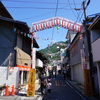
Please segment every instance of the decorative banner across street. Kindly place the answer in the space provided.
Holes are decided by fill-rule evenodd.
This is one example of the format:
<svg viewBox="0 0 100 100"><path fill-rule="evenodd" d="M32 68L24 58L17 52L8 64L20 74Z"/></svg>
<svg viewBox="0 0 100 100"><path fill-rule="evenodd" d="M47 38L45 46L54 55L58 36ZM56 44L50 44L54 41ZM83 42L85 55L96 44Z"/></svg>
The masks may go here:
<svg viewBox="0 0 100 100"><path fill-rule="evenodd" d="M30 69L30 73L29 77L28 84L27 96L32 97L35 95L35 83L36 73L36 69Z"/></svg>
<svg viewBox="0 0 100 100"><path fill-rule="evenodd" d="M78 32L81 32L82 30L82 24L78 23L76 23L73 21L69 20L65 18L59 17L52 17L54 18L47 19L40 21L32 23L32 32L35 32L40 31L46 29L47 29L54 27L58 27L56 28L60 27L64 27L63 28Z"/></svg>

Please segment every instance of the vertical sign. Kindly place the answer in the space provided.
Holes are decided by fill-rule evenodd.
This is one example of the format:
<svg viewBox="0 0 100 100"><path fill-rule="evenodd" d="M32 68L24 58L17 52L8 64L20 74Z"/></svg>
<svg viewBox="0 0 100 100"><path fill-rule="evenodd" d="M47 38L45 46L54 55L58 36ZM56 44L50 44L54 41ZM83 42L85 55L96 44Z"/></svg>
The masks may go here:
<svg viewBox="0 0 100 100"><path fill-rule="evenodd" d="M93 92L92 83L90 75L90 69L84 69L84 91L86 96L93 96Z"/></svg>
<svg viewBox="0 0 100 100"><path fill-rule="evenodd" d="M87 69L86 59L84 49L82 49L80 50L81 54L81 58L82 66L83 69Z"/></svg>
<svg viewBox="0 0 100 100"><path fill-rule="evenodd" d="M35 81L36 73L36 69L30 69L30 73L29 77L28 84L27 96L32 97L35 95Z"/></svg>

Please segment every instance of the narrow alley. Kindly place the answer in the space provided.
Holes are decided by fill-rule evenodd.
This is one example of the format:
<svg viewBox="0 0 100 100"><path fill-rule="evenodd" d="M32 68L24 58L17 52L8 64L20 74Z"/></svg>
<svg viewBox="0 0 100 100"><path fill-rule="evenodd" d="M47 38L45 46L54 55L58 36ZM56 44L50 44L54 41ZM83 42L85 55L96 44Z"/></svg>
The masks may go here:
<svg viewBox="0 0 100 100"><path fill-rule="evenodd" d="M52 78L52 82L51 80L52 86L51 95L49 95L46 91L46 94L44 95L42 100L76 100L74 99L79 100L88 100L88 99L79 93L73 88L70 86L66 80L64 80L62 75L57 75L56 78Z"/></svg>

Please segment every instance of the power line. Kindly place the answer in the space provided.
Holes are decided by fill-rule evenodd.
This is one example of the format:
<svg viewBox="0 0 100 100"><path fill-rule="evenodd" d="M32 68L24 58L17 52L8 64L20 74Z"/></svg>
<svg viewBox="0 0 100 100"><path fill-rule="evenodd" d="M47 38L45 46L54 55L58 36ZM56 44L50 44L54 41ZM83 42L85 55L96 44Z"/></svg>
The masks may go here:
<svg viewBox="0 0 100 100"><path fill-rule="evenodd" d="M57 14L58 6L59 0L57 0L57 3L55 13L55 17ZM54 29L53 27L52 36L51 40L53 40L54 30Z"/></svg>
<svg viewBox="0 0 100 100"><path fill-rule="evenodd" d="M81 20L83 16L83 12L82 11L82 16L81 13L82 10L81 9L78 15L78 17L75 22L81 22ZM82 6L81 4L81 6L80 9ZM80 14L81 16L80 18Z"/></svg>
<svg viewBox="0 0 100 100"><path fill-rule="evenodd" d="M18 2L31 3L38 3L42 4L40 3L45 4L57 4L53 2L40 2L28 1L24 1L12 0L0 0L1 1L14 2ZM67 4L69 3L58 3L61 4ZM75 4L71 3L69 4L74 5ZM78 6L80 3L77 3Z"/></svg>
<svg viewBox="0 0 100 100"><path fill-rule="evenodd" d="M75 0L73 0L75 8L77 8L76 5ZM77 12L78 17L77 15L78 18L79 14L78 12Z"/></svg>
<svg viewBox="0 0 100 100"><path fill-rule="evenodd" d="M58 5L59 0L57 0L56 10L55 13L55 17L57 15Z"/></svg>
<svg viewBox="0 0 100 100"><path fill-rule="evenodd" d="M90 3L90 0L88 0L85 10L87 8ZM81 20L84 14L84 10L83 12L79 20ZM87 0L83 1L86 2L86 1ZM82 5L83 7L83 4Z"/></svg>
<svg viewBox="0 0 100 100"><path fill-rule="evenodd" d="M72 11L72 12L76 18L77 18L77 17L72 8L70 4L69 0L68 1L69 5Z"/></svg>
<svg viewBox="0 0 100 100"><path fill-rule="evenodd" d="M21 8L28 9L47 9L45 10L52 9L57 9L55 8L48 8L36 7L24 7L20 6L22 7L5 7L8 8L12 8L23 9ZM65 8L56 8L59 9L67 9ZM66 10L70 10L72 9L68 9ZM74 8L73 7L73 9L74 9Z"/></svg>
<svg viewBox="0 0 100 100"><path fill-rule="evenodd" d="M53 10L54 11L47 12L43 14L39 14L39 15L27 18L20 19L18 20L23 20L35 18L36 16L36 18L42 16L46 16L53 13L50 13L55 11ZM67 5L60 8L66 8L64 7L69 6ZM63 9L58 9L59 11Z"/></svg>

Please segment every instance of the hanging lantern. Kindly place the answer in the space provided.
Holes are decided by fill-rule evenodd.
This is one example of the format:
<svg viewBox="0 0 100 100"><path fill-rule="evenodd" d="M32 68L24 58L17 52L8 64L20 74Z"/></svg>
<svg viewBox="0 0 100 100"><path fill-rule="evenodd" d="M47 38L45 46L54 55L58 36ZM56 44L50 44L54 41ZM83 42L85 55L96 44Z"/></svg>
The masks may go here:
<svg viewBox="0 0 100 100"><path fill-rule="evenodd" d="M54 25L55 27L54 21L53 19L51 22L53 27Z"/></svg>
<svg viewBox="0 0 100 100"><path fill-rule="evenodd" d="M56 25L59 25L59 19L57 17L56 21Z"/></svg>
<svg viewBox="0 0 100 100"><path fill-rule="evenodd" d="M36 25L36 31L40 30L39 29L38 25Z"/></svg>
<svg viewBox="0 0 100 100"><path fill-rule="evenodd" d="M79 34L80 33L82 29L82 26L79 26L78 29Z"/></svg>
<svg viewBox="0 0 100 100"><path fill-rule="evenodd" d="M41 25L42 30L44 30L44 26L42 22Z"/></svg>
<svg viewBox="0 0 100 100"><path fill-rule="evenodd" d="M74 25L73 23L72 30L73 31L74 31L76 27L75 23Z"/></svg>
<svg viewBox="0 0 100 100"><path fill-rule="evenodd" d="M46 22L46 27L49 28L49 24L50 23Z"/></svg>
<svg viewBox="0 0 100 100"><path fill-rule="evenodd" d="M56 29L59 30L60 29L57 25Z"/></svg>
<svg viewBox="0 0 100 100"><path fill-rule="evenodd" d="M69 29L71 25L70 21L67 25L67 29Z"/></svg>

